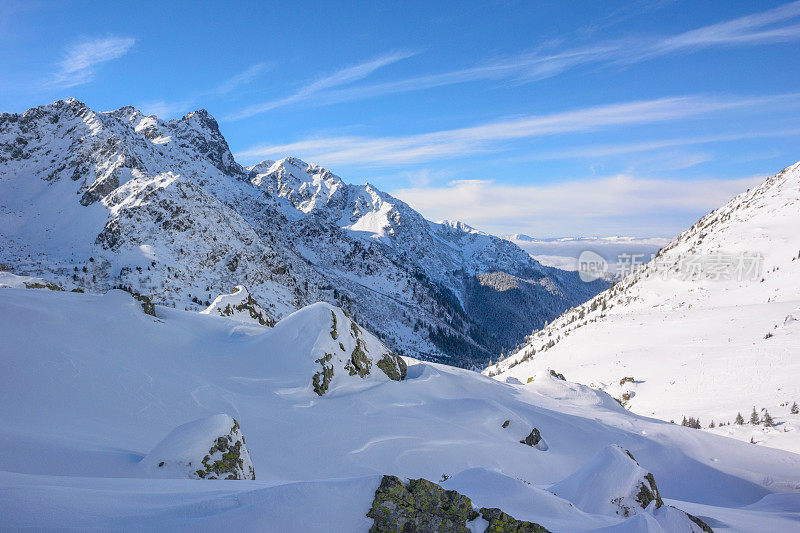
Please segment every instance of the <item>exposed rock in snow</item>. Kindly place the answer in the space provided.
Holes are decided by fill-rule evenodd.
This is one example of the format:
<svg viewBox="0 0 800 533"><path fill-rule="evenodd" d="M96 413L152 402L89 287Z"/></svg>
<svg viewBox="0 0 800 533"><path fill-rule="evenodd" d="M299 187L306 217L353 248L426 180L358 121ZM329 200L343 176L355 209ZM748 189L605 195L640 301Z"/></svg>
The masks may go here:
<svg viewBox="0 0 800 533"><path fill-rule="evenodd" d="M304 322L305 335L312 335L315 340L310 355L318 366L311 380L312 390L321 397L330 389L335 377L337 383L356 377L363 379L369 376L382 376L391 380L400 381L406 378L407 365L403 359L395 354L371 333L365 331L340 309L320 303L301 311L279 323L280 330L289 329L284 323ZM373 369L374 364L381 372L376 373ZM308 316L300 319L300 314Z"/></svg>
<svg viewBox="0 0 800 533"><path fill-rule="evenodd" d="M373 519L371 533L386 533L419 531L458 532L482 531L488 533L514 532L519 533L548 533L547 529L536 523L518 520L497 508L481 508L479 512L474 509L470 498L453 490L445 490L439 485L424 479L410 479L407 486L396 476L383 476L380 486L376 491L372 506L367 516Z"/></svg>
<svg viewBox="0 0 800 533"><path fill-rule="evenodd" d="M454 491L445 491L441 486L424 479L410 479L407 487L399 478L393 476L384 476L376 492L372 507L366 515L375 521L370 532L419 531L449 531L463 533L469 533L467 523L478 517L469 498Z"/></svg>
<svg viewBox="0 0 800 533"><path fill-rule="evenodd" d="M540 432L537 428L533 428L529 434L529 435L519 442L531 447L535 447L541 449L546 450L547 448L541 436Z"/></svg>
<svg viewBox="0 0 800 533"><path fill-rule="evenodd" d="M550 533L547 529L536 523L518 520L504 512L498 508L484 508L480 509L481 517L489 523L483 533L503 533L507 532L522 533Z"/></svg>
<svg viewBox="0 0 800 533"><path fill-rule="evenodd" d="M557 495L571 501L583 511L604 514L615 514L626 517L634 515L649 507L652 501L657 509L664 504L652 475L640 466L629 452L618 446L613 445L605 448L599 452L586 464L577 471L548 489Z"/></svg>
<svg viewBox="0 0 800 533"><path fill-rule="evenodd" d="M256 301L243 286L237 285L231 294L225 294L216 297L209 307L200 313L221 316L242 322L252 324L256 324L264 326L273 326L275 322L269 315Z"/></svg>
<svg viewBox="0 0 800 533"><path fill-rule="evenodd" d="M238 422L227 414L219 414L190 422L176 428L153 448L151 452L141 460L141 466L150 476L157 477L240 480L245 479L255 479L255 471Z"/></svg>

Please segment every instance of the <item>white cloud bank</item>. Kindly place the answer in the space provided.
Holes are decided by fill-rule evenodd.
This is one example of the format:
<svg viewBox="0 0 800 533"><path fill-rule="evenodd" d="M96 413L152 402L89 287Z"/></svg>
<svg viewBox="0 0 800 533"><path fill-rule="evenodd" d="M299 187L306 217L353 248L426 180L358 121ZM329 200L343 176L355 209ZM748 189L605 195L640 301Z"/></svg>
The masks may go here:
<svg viewBox="0 0 800 533"><path fill-rule="evenodd" d="M689 180L640 178L629 175L614 176L538 185L513 185L497 183L491 180L456 180L439 187L414 187L395 190L392 194L421 212L429 219L458 219L476 227L497 234L515 232L541 236L556 235L630 234L645 235L649 233L647 228L637 227L636 220L645 219L652 224L659 216L673 218L672 227L659 229L658 235L680 232L690 220L682 221L680 217L706 213L723 205L736 195L763 181L763 176L727 180L711 179Z"/></svg>

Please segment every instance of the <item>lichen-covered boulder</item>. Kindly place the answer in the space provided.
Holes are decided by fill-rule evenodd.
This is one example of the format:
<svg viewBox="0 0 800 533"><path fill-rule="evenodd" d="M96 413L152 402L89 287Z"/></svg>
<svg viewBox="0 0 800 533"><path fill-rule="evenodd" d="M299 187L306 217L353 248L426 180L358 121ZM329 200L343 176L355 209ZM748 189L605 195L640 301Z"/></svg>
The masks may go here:
<svg viewBox="0 0 800 533"><path fill-rule="evenodd" d="M547 529L539 524L532 522L518 520L497 508L481 508L480 513L483 519L490 523L483 533L551 533Z"/></svg>
<svg viewBox="0 0 800 533"><path fill-rule="evenodd" d="M140 466L148 476L171 478L217 479L237 480L255 479L255 471L238 422L227 414L219 414L193 421L175 428L141 460Z"/></svg>
<svg viewBox="0 0 800 533"><path fill-rule="evenodd" d="M229 318L240 322L257 325L273 327L275 322L269 315L256 301L242 285L237 285L231 294L224 294L217 297L207 309L200 313Z"/></svg>
<svg viewBox="0 0 800 533"><path fill-rule="evenodd" d="M401 381L406 378L407 370L407 365L404 359L390 351L383 354L376 364L389 378L395 381Z"/></svg>
<svg viewBox="0 0 800 533"><path fill-rule="evenodd" d="M371 508L367 515L374 520L370 533L399 532L445 532L468 533L469 529L467 523L478 517L469 498L454 491L448 491L436 484L424 479L412 479L407 486L396 476L384 476L377 491Z"/></svg>

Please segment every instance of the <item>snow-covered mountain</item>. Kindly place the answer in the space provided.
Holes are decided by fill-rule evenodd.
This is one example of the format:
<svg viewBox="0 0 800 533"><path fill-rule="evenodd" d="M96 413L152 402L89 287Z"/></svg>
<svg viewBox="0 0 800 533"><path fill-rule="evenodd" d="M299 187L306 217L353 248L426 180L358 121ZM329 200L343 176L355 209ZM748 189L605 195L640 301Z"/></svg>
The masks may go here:
<svg viewBox="0 0 800 533"><path fill-rule="evenodd" d="M242 284L271 317L279 319L312 302L325 301L342 306L399 352L466 365L516 344L524 335L605 288L602 281L585 285L576 274L541 265L513 243L455 224L430 222L404 203L370 185L349 185L326 169L290 157L243 168L234 159L214 119L202 109L177 120L163 121L128 106L112 112L96 112L72 98L16 114L0 114L0 262L19 274L41 276L65 286L100 292L116 286L128 287L160 303L197 311L210 305L212 299Z"/></svg>
<svg viewBox="0 0 800 533"><path fill-rule="evenodd" d="M635 412L681 423L684 417L698 419L704 428L714 423L713 432L800 452L800 415L790 414L792 404L800 401L800 214L800 162L787 168L703 218L660 251L652 261L595 298L567 312L546 327L534 333L520 350L484 372L503 380L512 377L523 382L550 369L564 374L567 378L605 390ZM731 424L740 412L746 421L755 407L757 420L763 420L767 411L776 422L775 427Z"/></svg>
<svg viewBox="0 0 800 533"><path fill-rule="evenodd" d="M625 411L605 393L545 373L524 385L512 379L504 383L467 370L403 357L403 369L380 364L388 349L338 309L323 302L305 307L269 327L156 305L154 316L144 313L139 301L119 289L101 295L49 290L35 280L1 273L0 288L0 410L0 529L64 529L207 531L391 531L395 530L442 531L633 531L638 532L793 531L800 518L800 455L720 437ZM325 366L334 369L326 391L318 392Z"/></svg>

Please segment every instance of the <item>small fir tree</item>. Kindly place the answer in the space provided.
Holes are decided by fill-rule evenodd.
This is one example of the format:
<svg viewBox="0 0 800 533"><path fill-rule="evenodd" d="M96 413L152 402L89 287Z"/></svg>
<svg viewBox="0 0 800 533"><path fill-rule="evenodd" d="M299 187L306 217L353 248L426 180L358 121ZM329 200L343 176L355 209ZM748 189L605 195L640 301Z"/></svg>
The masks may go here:
<svg viewBox="0 0 800 533"><path fill-rule="evenodd" d="M738 412L736 417L734 423L738 425L742 425L744 424L744 420L740 412Z"/></svg>
<svg viewBox="0 0 800 533"><path fill-rule="evenodd" d="M797 402L795 401L792 405L790 411L791 414L800 414L800 409L798 406Z"/></svg>
<svg viewBox="0 0 800 533"><path fill-rule="evenodd" d="M771 416L768 412L766 410L763 419L763 423L765 427L772 427L774 426L774 422Z"/></svg>
<svg viewBox="0 0 800 533"><path fill-rule="evenodd" d="M760 421L760 419L755 407L754 405L751 415L750 419L750 423L754 425L758 425Z"/></svg>

